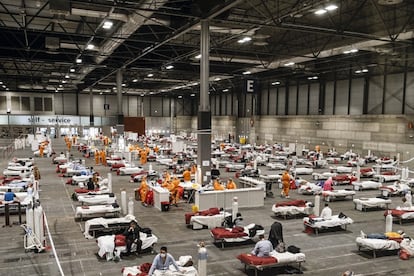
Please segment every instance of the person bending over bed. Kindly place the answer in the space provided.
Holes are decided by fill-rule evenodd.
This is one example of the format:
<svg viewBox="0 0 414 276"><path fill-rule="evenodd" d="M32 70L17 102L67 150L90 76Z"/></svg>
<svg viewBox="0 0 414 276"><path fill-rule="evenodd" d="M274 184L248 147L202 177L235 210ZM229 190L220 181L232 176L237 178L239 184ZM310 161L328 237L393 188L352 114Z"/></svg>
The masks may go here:
<svg viewBox="0 0 414 276"><path fill-rule="evenodd" d="M168 276L173 275L172 271L169 271L169 266L172 264L176 270L180 272L181 273L185 273L185 270L180 270L173 256L167 252L167 247L164 246L160 248L160 253L156 255L153 261L150 269L148 273L148 276Z"/></svg>
<svg viewBox="0 0 414 276"><path fill-rule="evenodd" d="M266 237L262 234L260 235L259 236L259 240L256 244L254 248L251 253L251 254L256 256L259 257L267 257L269 256L271 251L273 251L273 246L271 242L268 240L264 238Z"/></svg>
<svg viewBox="0 0 414 276"><path fill-rule="evenodd" d="M133 221L131 221L129 226L125 231L123 234L126 238L126 247L127 251L126 255L130 255L132 246L135 243L137 246L136 252L137 256L141 251L142 241L140 240L140 236L139 232L141 228L138 226L137 222Z"/></svg>
<svg viewBox="0 0 414 276"><path fill-rule="evenodd" d="M321 212L320 217L325 220L331 219L332 215L332 209L330 208L328 203L325 203L325 207L323 208Z"/></svg>

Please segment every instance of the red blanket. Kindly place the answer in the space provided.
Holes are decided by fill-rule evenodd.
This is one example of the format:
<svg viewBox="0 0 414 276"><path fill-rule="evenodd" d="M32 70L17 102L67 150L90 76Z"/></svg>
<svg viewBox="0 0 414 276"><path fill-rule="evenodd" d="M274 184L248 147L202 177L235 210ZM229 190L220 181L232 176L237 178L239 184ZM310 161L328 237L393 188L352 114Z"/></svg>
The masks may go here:
<svg viewBox="0 0 414 276"><path fill-rule="evenodd" d="M236 238L241 237L248 236L245 232L233 231L220 227L219 227L212 229L211 232L214 238L217 239L232 238Z"/></svg>
<svg viewBox="0 0 414 276"><path fill-rule="evenodd" d="M306 201L302 200L290 200L292 201L288 201L276 203L276 207L290 206L305 207L306 207Z"/></svg>
<svg viewBox="0 0 414 276"><path fill-rule="evenodd" d="M253 265L262 265L273 264L277 263L277 259L272 257L259 257L249 254L245 254L245 253L237 256L237 259L246 264Z"/></svg>
<svg viewBox="0 0 414 276"><path fill-rule="evenodd" d="M392 210L387 210L384 212L384 216L387 216L389 211L391 211L391 215L394 217L399 217L403 215L405 213L410 212L414 212L414 210L412 211L407 210L403 210L391 209Z"/></svg>

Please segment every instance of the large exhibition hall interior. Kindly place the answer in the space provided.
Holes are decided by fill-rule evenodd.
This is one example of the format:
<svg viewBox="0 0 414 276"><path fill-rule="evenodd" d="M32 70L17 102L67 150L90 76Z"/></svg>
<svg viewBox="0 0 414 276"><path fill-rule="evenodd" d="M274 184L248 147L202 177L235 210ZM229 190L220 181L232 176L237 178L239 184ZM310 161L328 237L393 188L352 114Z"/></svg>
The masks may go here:
<svg viewBox="0 0 414 276"><path fill-rule="evenodd" d="M0 245L0 275L114 275L261 276L298 274L317 275L414 275L410 258L414 253L414 210L411 192L414 184L414 0L4 0L0 0Z"/></svg>

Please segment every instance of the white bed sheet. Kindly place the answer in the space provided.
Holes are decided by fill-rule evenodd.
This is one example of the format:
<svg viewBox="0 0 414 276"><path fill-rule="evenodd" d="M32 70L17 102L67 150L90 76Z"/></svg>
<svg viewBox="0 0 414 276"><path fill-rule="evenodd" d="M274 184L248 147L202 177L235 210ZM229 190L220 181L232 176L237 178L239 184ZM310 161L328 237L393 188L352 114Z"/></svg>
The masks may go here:
<svg viewBox="0 0 414 276"><path fill-rule="evenodd" d="M90 227L96 225L101 225L105 227L109 227L107 226L111 224L122 223L128 223L132 221L136 221L135 216L127 215L128 216L117 218L105 218L101 217L88 220L85 223L85 227L84 234L85 238L89 239L93 239L94 237L90 235L89 230L90 232Z"/></svg>
<svg viewBox="0 0 414 276"><path fill-rule="evenodd" d="M182 275L189 276L198 276L198 272L195 268L194 266L187 267L183 267L188 261L192 259L192 257L190 256L180 256L176 262L179 267L180 268L186 271L183 273L177 272L173 266L170 266L169 270L171 271L173 276L184 276ZM135 276L140 274L142 272L139 270L139 266L132 266L128 267L123 267L122 271L122 275L125 276Z"/></svg>
<svg viewBox="0 0 414 276"><path fill-rule="evenodd" d="M349 196L353 197L356 193L355 191L340 189L342 190L324 191L322 192L322 196L326 199L324 200L330 201L330 199L340 198L344 198L348 196Z"/></svg>
<svg viewBox="0 0 414 276"><path fill-rule="evenodd" d="M110 197L109 194L100 194L92 195L86 194L82 194L77 197L79 202L83 204L84 203L88 205L102 205L111 204L116 202L116 197L114 196Z"/></svg>
<svg viewBox="0 0 414 276"><path fill-rule="evenodd" d="M114 208L112 205L94 205L92 206L88 206L88 208L83 208L83 206L80 206L76 207L75 216L75 218L88 217L95 215L102 214L107 214L116 213L121 211L121 208L119 207Z"/></svg>
<svg viewBox="0 0 414 276"><path fill-rule="evenodd" d="M207 226L210 229L222 226L222 224L225 218L231 216L231 213L227 212L220 212L220 214L209 216L192 216L190 220L190 224L192 224L194 228L201 229L203 226ZM201 228L197 227L201 225Z"/></svg>
<svg viewBox="0 0 414 276"><path fill-rule="evenodd" d="M277 259L277 263L285 263L300 262L304 262L306 259L306 257L304 253L292 253L285 251L287 252L280 253L274 250L271 253L270 251L270 256L273 257Z"/></svg>
<svg viewBox="0 0 414 276"><path fill-rule="evenodd" d="M383 185L379 182L373 181L367 180L369 181L352 182L353 187L354 185L354 190L374 189L378 189Z"/></svg>
<svg viewBox="0 0 414 276"><path fill-rule="evenodd" d="M303 218L303 220L306 224L311 226L313 228L319 228L317 229L326 228L330 228L340 226L348 225L353 223L353 221L350 217L344 218L339 218L338 215L335 215L330 218L332 219L324 220L320 218L314 218L315 222L312 224L310 224L309 219L309 217L307 217Z"/></svg>
<svg viewBox="0 0 414 276"><path fill-rule="evenodd" d="M303 184L298 188L298 192L299 194L310 195L318 194L322 192L322 187L313 183L305 183L307 184Z"/></svg>
<svg viewBox="0 0 414 276"><path fill-rule="evenodd" d="M373 198L357 198L359 199L354 199L353 201L356 205L361 204L362 206L371 207L375 207L386 208L388 204L389 204L393 203L391 199Z"/></svg>
<svg viewBox="0 0 414 276"><path fill-rule="evenodd" d="M307 206L303 207L293 206L282 206L276 207L275 203L272 207L272 211L277 215L287 216L288 215L292 215L303 214L308 215L312 213L313 209L312 207Z"/></svg>
<svg viewBox="0 0 414 276"><path fill-rule="evenodd" d="M393 240L381 239L377 239L367 238L357 237L356 240L357 245L363 247L373 250L393 250L400 249L400 244L397 242Z"/></svg>

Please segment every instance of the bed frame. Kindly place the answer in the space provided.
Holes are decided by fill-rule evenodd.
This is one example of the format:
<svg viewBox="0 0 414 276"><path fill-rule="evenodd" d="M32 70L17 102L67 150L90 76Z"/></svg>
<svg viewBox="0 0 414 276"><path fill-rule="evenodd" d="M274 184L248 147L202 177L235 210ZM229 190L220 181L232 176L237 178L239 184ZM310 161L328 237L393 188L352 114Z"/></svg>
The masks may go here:
<svg viewBox="0 0 414 276"><path fill-rule="evenodd" d="M301 264L306 261L298 261L279 263L276 262L276 263L261 265L257 265L245 263L242 261L241 261L244 265L244 270L247 275L247 269L253 269L254 271L254 275L257 276L258 276L258 271L262 271L269 268L277 267L281 267L289 265L296 264L300 272L301 270Z"/></svg>

